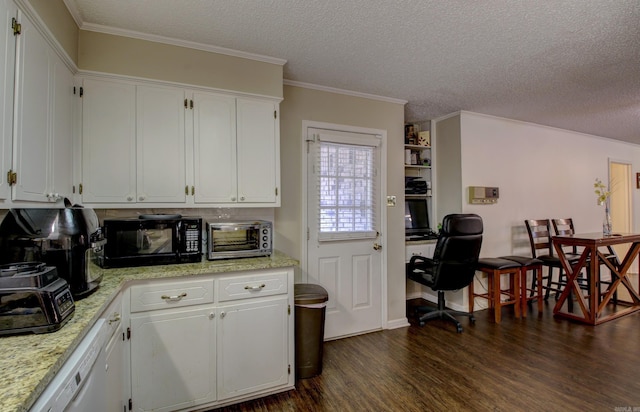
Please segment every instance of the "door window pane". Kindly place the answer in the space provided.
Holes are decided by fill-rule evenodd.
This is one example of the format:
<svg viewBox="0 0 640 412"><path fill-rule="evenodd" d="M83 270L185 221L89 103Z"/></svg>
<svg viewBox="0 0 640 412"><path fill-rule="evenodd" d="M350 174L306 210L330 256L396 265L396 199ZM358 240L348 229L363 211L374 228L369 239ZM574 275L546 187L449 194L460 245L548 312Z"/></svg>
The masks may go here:
<svg viewBox="0 0 640 412"><path fill-rule="evenodd" d="M319 221L319 240L334 240L344 238L376 237L375 197L375 159L376 147L326 142L320 142L319 156L316 166L316 172L318 177Z"/></svg>

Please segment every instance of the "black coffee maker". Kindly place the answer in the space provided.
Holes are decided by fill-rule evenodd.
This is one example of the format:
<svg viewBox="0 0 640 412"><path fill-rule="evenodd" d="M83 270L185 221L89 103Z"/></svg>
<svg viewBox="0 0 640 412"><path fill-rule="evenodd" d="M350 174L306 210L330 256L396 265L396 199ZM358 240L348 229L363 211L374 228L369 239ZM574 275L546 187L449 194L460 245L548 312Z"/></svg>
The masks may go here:
<svg viewBox="0 0 640 412"><path fill-rule="evenodd" d="M99 286L102 276L90 273L89 265L94 255L94 249L101 247L104 241L95 210L76 206L71 206L60 209L36 209L32 208L10 209L0 225L0 264L38 261L57 268L58 275L67 281L74 298L79 299L88 295Z"/></svg>

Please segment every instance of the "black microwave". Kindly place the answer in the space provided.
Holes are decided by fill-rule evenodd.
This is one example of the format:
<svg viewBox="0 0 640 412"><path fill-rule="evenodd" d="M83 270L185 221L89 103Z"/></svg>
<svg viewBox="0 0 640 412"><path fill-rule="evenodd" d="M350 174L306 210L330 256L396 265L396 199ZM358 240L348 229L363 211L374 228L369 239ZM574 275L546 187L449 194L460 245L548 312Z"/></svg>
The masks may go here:
<svg viewBox="0 0 640 412"><path fill-rule="evenodd" d="M183 217L179 215L157 215L143 215L133 218L112 218L104 219L103 226L104 239L106 243L98 259L99 264L103 267L120 267L199 262L202 258L202 219L198 217Z"/></svg>

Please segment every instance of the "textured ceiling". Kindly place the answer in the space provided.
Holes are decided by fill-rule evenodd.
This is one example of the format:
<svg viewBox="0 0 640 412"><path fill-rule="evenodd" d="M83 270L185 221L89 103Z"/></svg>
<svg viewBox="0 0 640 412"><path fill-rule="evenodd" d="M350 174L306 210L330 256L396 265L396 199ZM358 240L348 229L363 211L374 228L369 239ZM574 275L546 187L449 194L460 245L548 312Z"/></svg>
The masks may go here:
<svg viewBox="0 0 640 412"><path fill-rule="evenodd" d="M100 26L133 31L285 59L284 77L288 80L407 100L406 121L421 121L464 110L516 119L640 144L640 0L414 0L322 0L64 0L83 28L94 29Z"/></svg>

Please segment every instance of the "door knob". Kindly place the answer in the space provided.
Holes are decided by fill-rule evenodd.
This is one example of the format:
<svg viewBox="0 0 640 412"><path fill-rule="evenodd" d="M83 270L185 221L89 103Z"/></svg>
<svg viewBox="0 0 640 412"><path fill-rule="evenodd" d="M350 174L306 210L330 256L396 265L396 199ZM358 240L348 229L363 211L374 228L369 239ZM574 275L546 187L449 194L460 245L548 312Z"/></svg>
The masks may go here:
<svg viewBox="0 0 640 412"><path fill-rule="evenodd" d="M378 244L379 243L375 243L374 242L373 249L377 251L382 249L382 245Z"/></svg>

